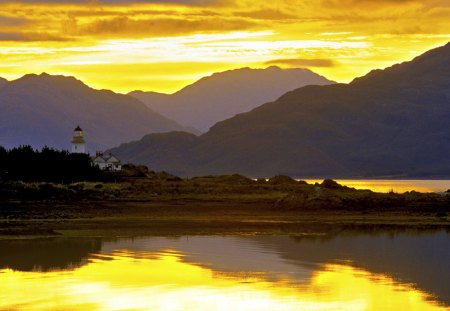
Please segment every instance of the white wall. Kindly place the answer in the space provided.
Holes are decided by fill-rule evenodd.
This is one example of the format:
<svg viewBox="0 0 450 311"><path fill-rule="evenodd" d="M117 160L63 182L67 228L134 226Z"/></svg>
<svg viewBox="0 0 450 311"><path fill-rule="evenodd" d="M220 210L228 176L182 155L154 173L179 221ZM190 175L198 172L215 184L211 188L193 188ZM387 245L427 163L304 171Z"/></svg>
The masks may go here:
<svg viewBox="0 0 450 311"><path fill-rule="evenodd" d="M86 153L86 151L85 144L72 144L72 153Z"/></svg>

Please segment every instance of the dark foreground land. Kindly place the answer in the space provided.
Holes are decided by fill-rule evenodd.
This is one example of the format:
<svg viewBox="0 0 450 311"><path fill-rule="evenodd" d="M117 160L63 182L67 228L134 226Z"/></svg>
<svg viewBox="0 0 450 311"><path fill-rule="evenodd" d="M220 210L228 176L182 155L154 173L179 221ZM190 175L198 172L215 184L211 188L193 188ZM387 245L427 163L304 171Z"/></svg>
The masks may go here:
<svg viewBox="0 0 450 311"><path fill-rule="evenodd" d="M409 230L442 229L450 231L450 193L441 194L409 192L404 194L390 193L377 193L367 190L357 190L339 185L330 179L318 184L309 184L283 176L279 176L266 180L253 180L239 175L211 176L183 179L163 173L142 172L129 176L112 176L109 181L93 182L60 183L5 181L0 183L0 237L50 235L81 236L127 236L150 235L217 234L307 234L334 233L344 230Z"/></svg>

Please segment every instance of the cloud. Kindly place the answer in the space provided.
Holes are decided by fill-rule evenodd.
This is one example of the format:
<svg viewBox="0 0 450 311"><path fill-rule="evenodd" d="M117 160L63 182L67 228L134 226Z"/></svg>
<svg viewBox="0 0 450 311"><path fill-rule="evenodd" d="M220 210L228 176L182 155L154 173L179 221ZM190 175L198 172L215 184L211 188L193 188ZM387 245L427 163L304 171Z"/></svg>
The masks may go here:
<svg viewBox="0 0 450 311"><path fill-rule="evenodd" d="M0 23L17 24L23 21L27 21L26 25L16 25L0 28L4 33L1 40L18 41L65 41L70 39L74 41L90 40L94 39L99 40L118 38L148 38L166 36L174 36L191 34L239 31L261 28L261 21L241 17L209 7L183 8L185 7L133 5L128 6L82 5L65 5L58 1L58 5L19 5L7 4L2 7L0 0L0 10L4 9L17 16L17 18L0 18ZM177 0L177 2L190 3L200 3L199 0L182 1ZM81 0L62 0L79 4ZM38 0L22 0L28 2L38 2ZM209 0L202 2L214 2ZM162 0L174 2L173 0Z"/></svg>
<svg viewBox="0 0 450 311"><path fill-rule="evenodd" d="M97 20L76 29L77 35L108 35L117 36L128 35L134 37L172 36L201 32L231 31L249 29L254 27L258 24L243 19L233 18L222 18L200 17L193 19L189 19L181 17L177 18L162 17L158 17L150 19L135 19L124 16Z"/></svg>
<svg viewBox="0 0 450 311"><path fill-rule="evenodd" d="M105 64L102 73L94 77L103 83L103 76L116 76L119 81L136 71L135 79L149 79L141 68L143 63L165 64L160 66L161 72L150 79L170 81L179 79L178 71L167 65L175 62L225 63L230 70L234 66L259 66L263 64L290 67L308 67L328 78L342 82L347 82L375 68L383 68L396 62L408 60L411 56L448 41L450 4L449 0L280 0L274 1L252 0L0 0L0 66L5 74L23 74L30 70L45 71L49 68L57 68L59 73L79 73L83 68L85 76L99 69L97 63L123 64L125 69L131 64L134 71L124 71L122 75L114 75L116 69ZM192 64L192 73L199 72L198 65ZM161 82L161 89L172 89Z"/></svg>
<svg viewBox="0 0 450 311"><path fill-rule="evenodd" d="M16 32L0 32L0 41L21 41L25 40L25 38L22 33Z"/></svg>
<svg viewBox="0 0 450 311"><path fill-rule="evenodd" d="M95 4L102 5L106 4L117 5L142 4L169 4L188 5L198 6L220 4L224 2L223 0L17 0L13 1L5 0L0 0L0 3L12 3L35 4Z"/></svg>
<svg viewBox="0 0 450 311"><path fill-rule="evenodd" d="M11 17L5 16L1 16L0 14L0 26L20 26L25 24L28 22L27 19L23 18Z"/></svg>
<svg viewBox="0 0 450 311"><path fill-rule="evenodd" d="M336 64L333 60L329 59L276 59L265 62L266 65L277 65L293 67L334 67L337 65Z"/></svg>
<svg viewBox="0 0 450 311"><path fill-rule="evenodd" d="M234 13L235 15L245 17L264 20L276 20L295 19L296 17L295 15L286 13L280 10L276 9L259 9L261 10L247 11L243 11Z"/></svg>
<svg viewBox="0 0 450 311"><path fill-rule="evenodd" d="M372 16L376 11L391 10L395 10L391 13L395 13L396 9L405 10L411 9L416 15L418 12L425 13L417 10L424 10L442 8L450 8L450 2L447 0L322 0L318 7L325 8L331 11L342 11L346 12L349 10L364 10L362 11L365 15Z"/></svg>
<svg viewBox="0 0 450 311"><path fill-rule="evenodd" d="M46 41L56 41L54 42L68 41L71 39L69 38L45 33L35 32L0 32L0 41L22 41L26 42L31 41L41 42Z"/></svg>
<svg viewBox="0 0 450 311"><path fill-rule="evenodd" d="M0 3L5 3L24 4L86 4L91 0L0 0Z"/></svg>
<svg viewBox="0 0 450 311"><path fill-rule="evenodd" d="M419 2L416 0L323 0L322 2L322 6L346 6L351 5L356 6L361 5L361 6L374 4L375 5L386 4L401 5L406 3ZM423 1L421 2L426 2L427 0Z"/></svg>
<svg viewBox="0 0 450 311"><path fill-rule="evenodd" d="M23 35L25 39L25 41L47 41L62 42L71 41L74 39L73 38L65 36L52 34L43 32L25 32Z"/></svg>
<svg viewBox="0 0 450 311"><path fill-rule="evenodd" d="M223 1L215 0L98 0L99 3L110 4L119 4L117 5L128 4L136 3L145 4L153 4L158 3L165 4L174 3L172 4L191 5L207 5L216 4L221 2Z"/></svg>

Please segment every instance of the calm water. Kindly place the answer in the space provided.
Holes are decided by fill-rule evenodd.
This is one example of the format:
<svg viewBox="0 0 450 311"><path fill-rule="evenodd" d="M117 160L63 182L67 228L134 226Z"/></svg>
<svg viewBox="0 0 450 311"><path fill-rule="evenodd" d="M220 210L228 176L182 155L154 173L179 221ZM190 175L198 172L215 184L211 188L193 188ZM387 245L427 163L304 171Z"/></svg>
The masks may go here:
<svg viewBox="0 0 450 311"><path fill-rule="evenodd" d="M388 192L393 191L399 193L403 193L408 191L427 192L442 192L446 191L450 189L450 180L361 180L337 179L336 181L340 184L358 189L367 189L378 192ZM320 183L324 180L320 179L304 179L309 183L313 183L317 182Z"/></svg>
<svg viewBox="0 0 450 311"><path fill-rule="evenodd" d="M149 237L109 241L98 239L59 239L0 241L0 310L259 310L448 310L450 299L450 235L444 231L419 235L373 235L361 234L307 237L267 236L188 237L172 238Z"/></svg>

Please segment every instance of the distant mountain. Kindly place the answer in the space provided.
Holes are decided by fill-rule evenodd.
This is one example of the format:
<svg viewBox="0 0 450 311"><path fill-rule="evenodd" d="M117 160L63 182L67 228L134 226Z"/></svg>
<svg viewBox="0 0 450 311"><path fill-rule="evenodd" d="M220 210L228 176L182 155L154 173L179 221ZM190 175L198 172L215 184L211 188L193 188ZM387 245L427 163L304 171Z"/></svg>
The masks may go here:
<svg viewBox="0 0 450 311"><path fill-rule="evenodd" d="M94 90L73 77L55 76L45 74L37 75L31 74L5 84L0 90L0 145L8 148L22 144L28 144L38 148L46 145L62 149L70 149L70 142L73 130L78 124L84 130L87 142L87 147L90 152L116 145L124 141L137 139L150 132L160 132L186 129L175 122L151 110L138 100L130 96L117 94L106 90Z"/></svg>
<svg viewBox="0 0 450 311"><path fill-rule="evenodd" d="M410 62L399 64L383 70L377 70L346 85L308 86L289 92L277 100L217 124L207 133L199 137L171 133L164 136L148 135L140 141L124 144L112 150L125 160L149 165L152 169L163 169L182 175L232 173L236 172L252 176L271 176L275 174L285 174L302 177L411 177L450 176L450 43L442 47L429 51ZM164 160L165 150L170 150L171 156ZM184 144L187 148L179 148Z"/></svg>
<svg viewBox="0 0 450 311"><path fill-rule="evenodd" d="M244 68L217 73L201 79L177 92L172 95L150 92L135 91L128 94L139 99L152 109L186 126L192 127L204 132L217 122L234 116L239 113L246 112L262 104L276 99L288 91L307 85L325 85L335 83L306 69L281 69L275 66L264 69L256 69Z"/></svg>
<svg viewBox="0 0 450 311"><path fill-rule="evenodd" d="M0 88L1 88L5 85L7 84L5 83L9 82L5 79L0 77Z"/></svg>

